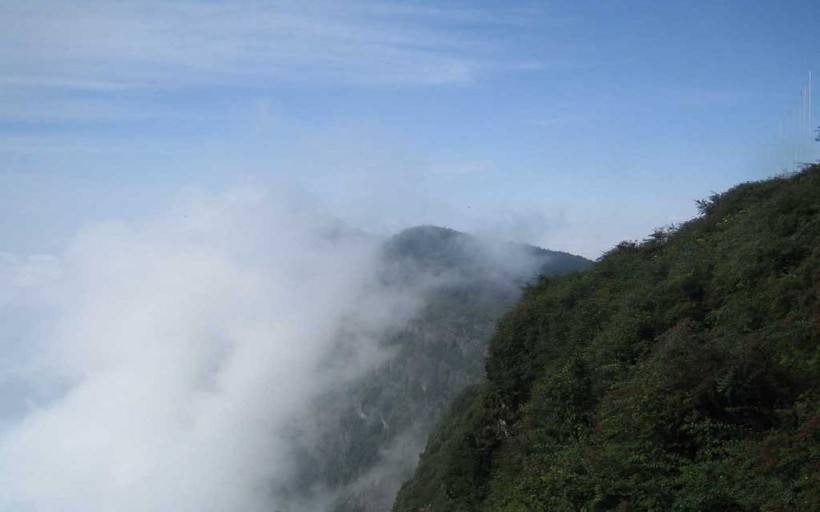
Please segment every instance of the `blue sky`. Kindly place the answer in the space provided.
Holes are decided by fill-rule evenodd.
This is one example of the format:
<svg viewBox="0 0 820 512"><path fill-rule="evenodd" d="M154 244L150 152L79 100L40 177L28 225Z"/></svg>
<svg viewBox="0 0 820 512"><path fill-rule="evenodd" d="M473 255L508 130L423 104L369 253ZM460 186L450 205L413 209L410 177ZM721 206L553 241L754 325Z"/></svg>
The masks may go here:
<svg viewBox="0 0 820 512"><path fill-rule="evenodd" d="M384 233L418 223L433 223L595 256L621 240L641 238L654 228L694 216L694 200L742 181L766 177L819 155L796 117L809 71L820 71L820 3L811 1L573 2L107 2L0 2L0 252L27 254L57 252L79 227L91 222L145 216L186 191L250 185L291 188L327 212L365 229Z"/></svg>

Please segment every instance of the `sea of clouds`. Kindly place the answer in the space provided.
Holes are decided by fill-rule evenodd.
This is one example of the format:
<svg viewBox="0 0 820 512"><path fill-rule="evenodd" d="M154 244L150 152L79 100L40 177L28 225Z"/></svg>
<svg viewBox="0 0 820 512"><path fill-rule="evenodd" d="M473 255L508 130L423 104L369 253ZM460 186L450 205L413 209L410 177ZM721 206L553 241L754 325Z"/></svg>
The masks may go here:
<svg viewBox="0 0 820 512"><path fill-rule="evenodd" d="M346 379L356 378L383 360L377 341L407 321L422 304L420 291L386 286L379 277L379 240L349 229L330 217L321 216L287 194L244 189L213 195L193 193L163 212L139 221L98 223L81 229L62 253L53 255L2 254L0 266L0 346L5 356L0 366L0 510L173 511L241 510L253 512L277 508L276 483L286 482L294 462L290 438L295 420L302 417L315 397ZM328 361L328 354L344 354L345 362Z"/></svg>

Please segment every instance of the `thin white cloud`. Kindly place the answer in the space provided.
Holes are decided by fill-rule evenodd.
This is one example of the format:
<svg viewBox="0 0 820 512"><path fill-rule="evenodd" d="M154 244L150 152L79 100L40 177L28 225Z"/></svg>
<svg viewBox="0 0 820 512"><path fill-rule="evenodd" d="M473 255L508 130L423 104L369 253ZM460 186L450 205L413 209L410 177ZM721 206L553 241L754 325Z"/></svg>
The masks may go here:
<svg viewBox="0 0 820 512"><path fill-rule="evenodd" d="M236 85L260 87L281 82L424 85L469 82L484 70L501 65L490 44L470 34L469 27L505 22L480 11L379 2L250 2L228 3L194 2L154 2L126 3L94 1L6 3L0 7L0 73L6 86L119 88L127 86L170 87L192 85Z"/></svg>
<svg viewBox="0 0 820 512"><path fill-rule="evenodd" d="M493 171L493 167L491 163L482 161L467 161L463 162L452 162L432 165L429 172L434 175L449 176L468 176L488 173Z"/></svg>

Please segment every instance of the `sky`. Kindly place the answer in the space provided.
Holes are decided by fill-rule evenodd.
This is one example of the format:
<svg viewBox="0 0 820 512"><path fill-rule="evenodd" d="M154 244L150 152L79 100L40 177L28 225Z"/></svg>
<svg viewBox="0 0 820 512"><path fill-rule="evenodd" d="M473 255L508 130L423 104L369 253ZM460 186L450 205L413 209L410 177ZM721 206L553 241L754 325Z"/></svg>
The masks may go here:
<svg viewBox="0 0 820 512"><path fill-rule="evenodd" d="M45 0L36 2L0 1L0 254L44 257L61 251L83 226L100 221L142 218L193 191L215 192L237 186L279 189L308 198L326 213L367 231L386 233L417 224L435 224L597 257L622 239L642 239L654 229L695 215L694 201L739 182L772 176L818 155L807 124L796 119L810 71L820 71L820 3L812 1L587 1L559 2L221 1L131 2Z"/></svg>

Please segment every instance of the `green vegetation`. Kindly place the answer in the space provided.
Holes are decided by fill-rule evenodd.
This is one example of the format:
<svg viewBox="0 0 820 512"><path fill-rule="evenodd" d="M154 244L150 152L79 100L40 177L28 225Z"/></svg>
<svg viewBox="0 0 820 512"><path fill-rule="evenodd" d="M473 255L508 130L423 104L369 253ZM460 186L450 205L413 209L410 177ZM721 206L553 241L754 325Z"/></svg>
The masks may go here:
<svg viewBox="0 0 820 512"><path fill-rule="evenodd" d="M820 165L764 182L743 184L698 204L702 215L676 228L658 230L642 243L622 242L588 271L561 277L544 277L527 289L518 304L499 322L486 359L486 380L463 394L431 436L414 477L402 487L393 511L492 512L639 510L801 511L820 510Z"/></svg>
<svg viewBox="0 0 820 512"><path fill-rule="evenodd" d="M485 241L461 232L432 226L421 226L405 230L389 239L384 246L382 280L386 285L408 290L423 297L424 306L410 323L382 340L383 348L393 356L362 377L339 386L321 398L309 416L311 437L297 442L301 466L290 488L277 490L277 495L290 495L286 510L324 510L336 512L380 512L389 509L402 482L410 477L427 437L455 397L466 387L479 381L483 375L483 362L496 322L518 299L523 285L541 273L556 275L589 267L592 262L581 257L524 245ZM335 364L346 365L347 359L340 356Z"/></svg>

